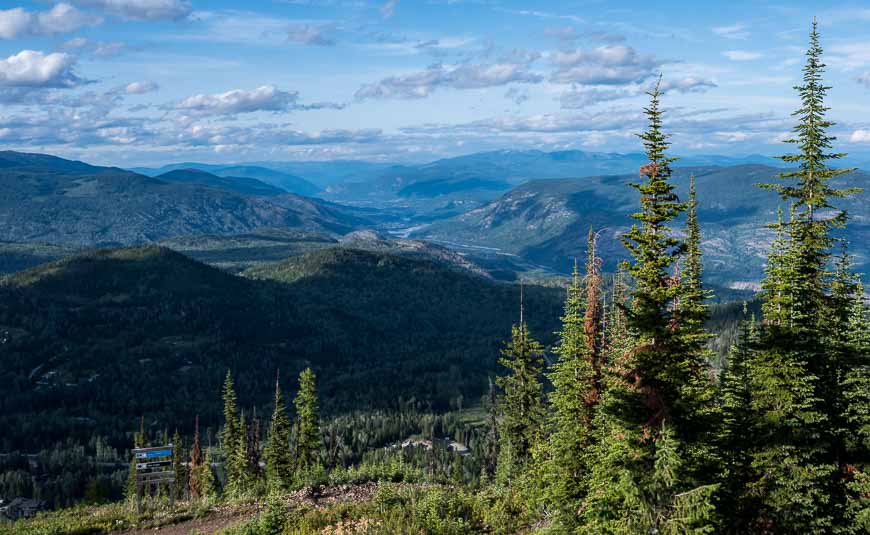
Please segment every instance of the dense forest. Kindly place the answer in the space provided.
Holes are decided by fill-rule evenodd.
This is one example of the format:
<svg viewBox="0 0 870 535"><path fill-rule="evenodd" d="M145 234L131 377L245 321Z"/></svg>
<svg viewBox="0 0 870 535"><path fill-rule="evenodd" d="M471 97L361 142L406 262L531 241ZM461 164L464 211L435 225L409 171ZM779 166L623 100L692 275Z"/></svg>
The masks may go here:
<svg viewBox="0 0 870 535"><path fill-rule="evenodd" d="M129 445L177 444L172 487L151 490L150 511L132 519L117 506L87 509L88 515L48 514L12 526L23 533L97 532L164 519L160 507L191 519L209 507L257 503L263 507L224 530L228 533L692 533L870 533L870 321L863 288L841 232L850 220L837 201L861 192L834 188L830 180L850 170L838 168L827 112L822 49L814 22L804 68L787 169L776 183L758 185L778 192L785 207L776 221L759 303L720 308L723 317L740 317L725 361L719 367L711 327L710 291L705 289L695 186L684 201L674 193L667 127L658 84L650 93L647 128L640 136L648 160L631 186L640 198L632 228L621 238L630 256L606 285L595 229L589 229L586 261L576 265L567 291L530 287L463 285L447 270L430 281L427 263L404 271L421 298L405 302L435 311L427 325L409 323L401 303L379 303L370 283L381 263L414 261L368 254L347 275L343 301L322 303L317 284L297 290L306 300L284 300L282 291L313 269L310 257L271 268L267 285L260 270L221 285L192 286L190 273L207 268L195 263L175 263L159 294L106 292L105 285L148 278L129 255L173 256L162 250L111 251L56 264L16 276L5 290L2 323L48 334L13 347L19 370L27 369L32 355L76 353L80 368L124 350L131 357L106 379L115 383L150 353L134 358L153 329L168 337L197 332L214 350L200 353L213 361L182 364L203 378L197 390L182 390L170 379L158 404L143 397L161 381L155 366L139 369L143 391L87 391L74 401L107 416L113 399L132 404L115 412L143 415ZM53 388L37 393L7 367L3 387L19 389L3 402L6 415L22 414L19 404L33 404L43 415L2 421L35 437L45 432L58 405ZM354 336L327 348L307 348L306 328L331 329L330 324L295 324L299 317L358 322ZM498 352L485 337L461 337L457 320L476 333L498 333L483 310L516 320ZM378 482L371 496L351 503L317 502L331 487ZM81 274L95 264L106 269L83 294L68 296L54 273ZM272 347L261 347L260 374L241 376L244 339L272 340ZM92 503L119 497L118 470L87 486ZM126 330L116 346L83 351L98 328ZM371 359L345 369L336 364L356 345L370 350ZM110 464L125 460L101 439L86 446ZM180 310L165 301L182 292L197 293L197 308ZM231 296L256 294L267 306L244 308ZM153 418L168 426L170 409L177 414L181 431L149 425ZM410 361L390 358L426 348L426 358ZM282 351L302 356L278 372ZM486 361L476 359L487 352L499 362L495 379ZM548 305L548 292L558 292L562 313ZM271 327L277 324L296 328L279 339ZM398 401L393 393L413 391L421 397ZM166 506L169 492L188 505ZM128 506L136 490L128 481L124 490ZM93 297L119 307L95 307ZM141 306L148 297L166 308ZM366 306L366 317L357 316L355 303ZM204 432L199 417L216 423ZM19 457L4 460L10 466L27 462ZM409 383L425 377L432 388ZM24 434L4 446L20 446ZM294 376L292 401L285 395ZM38 346L56 339L50 350Z"/></svg>

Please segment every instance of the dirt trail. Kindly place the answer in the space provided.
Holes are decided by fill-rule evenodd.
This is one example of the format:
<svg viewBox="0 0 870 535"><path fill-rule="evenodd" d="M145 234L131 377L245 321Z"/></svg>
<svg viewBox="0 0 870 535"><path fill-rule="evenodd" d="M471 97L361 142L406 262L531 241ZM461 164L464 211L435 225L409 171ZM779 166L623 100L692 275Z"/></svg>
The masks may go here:
<svg viewBox="0 0 870 535"><path fill-rule="evenodd" d="M118 535L189 535L193 533L205 535L209 535L248 519L257 515L265 508L263 502L243 508L220 507L203 518L187 520L174 524L157 527L145 528L114 532ZM360 485L340 485L318 489L302 489L288 496L284 500L288 509L304 506L321 509L340 503L357 503L371 500L377 491L378 483L368 483Z"/></svg>

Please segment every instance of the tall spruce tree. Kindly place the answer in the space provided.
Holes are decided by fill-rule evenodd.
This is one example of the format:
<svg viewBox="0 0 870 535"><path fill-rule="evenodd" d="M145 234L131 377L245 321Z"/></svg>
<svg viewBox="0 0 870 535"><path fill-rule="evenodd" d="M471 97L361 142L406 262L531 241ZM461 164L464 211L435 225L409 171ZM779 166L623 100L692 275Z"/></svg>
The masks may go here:
<svg viewBox="0 0 870 535"><path fill-rule="evenodd" d="M203 461L202 452L200 444L199 423L199 417L197 414L195 421L194 437L190 452L189 469L189 487L190 497L195 500L204 497L204 488L208 483L204 479L203 468L202 470Z"/></svg>
<svg viewBox="0 0 870 535"><path fill-rule="evenodd" d="M549 507L555 510L556 520L563 529L573 529L577 523L577 512L585 491L585 484L589 469L588 451L595 439L594 418L602 387L603 346L600 260L596 254L594 233L590 228L587 244L586 276L582 279L575 261L571 284L568 288L557 353L560 357L549 375L554 388L550 396L551 406L548 466L545 471L546 481L544 496Z"/></svg>
<svg viewBox="0 0 870 535"><path fill-rule="evenodd" d="M227 487L234 492L239 492L241 484L239 480L242 476L239 471L242 469L234 459L234 452L238 445L240 433L239 428L239 418L237 404L237 398L234 388L233 378L230 369L226 374L223 386L223 407L224 425L220 435L227 481Z"/></svg>
<svg viewBox="0 0 870 535"><path fill-rule="evenodd" d="M846 403L843 381L856 362L836 349L842 322L837 323L836 298L831 291L832 232L848 221L845 212L822 216L820 210L836 210L833 201L856 192L832 187L831 180L850 170L830 167L842 154L830 152L834 138L826 132L834 124L826 118L825 96L829 87L822 82L824 66L816 21L813 22L802 84L796 87L802 104L793 114L798 120L791 143L797 145L798 152L781 158L795 167L779 175L785 183L760 185L778 192L785 201L792 203L792 215L786 226L779 222L780 248L772 255L764 286L765 325L749 363L751 382L754 444L751 451L753 476L743 493L753 499L754 509L739 529L809 533L854 532L855 519L846 514L851 499L847 481L854 479L855 458L851 458L846 444L858 429L850 428L843 413Z"/></svg>
<svg viewBox="0 0 870 535"><path fill-rule="evenodd" d="M279 493L288 490L292 484L293 464L290 449L291 427L284 403L279 381L276 379L274 402L274 408L264 453L266 468L267 485L271 493Z"/></svg>
<svg viewBox="0 0 870 535"><path fill-rule="evenodd" d="M499 425L500 453L497 478L502 482L508 482L522 473L530 461L532 449L542 436L546 412L543 400L543 388L541 379L544 363L544 347L530 336L525 322L521 288L520 323L512 327L511 339L501 353L500 364L508 370L507 374L496 379L501 391L499 402Z"/></svg>
<svg viewBox="0 0 870 535"><path fill-rule="evenodd" d="M703 357L687 345L679 305L684 289L679 280L670 274L687 248L673 233L670 225L687 207L679 200L670 181L672 160L666 153L669 143L662 129L662 112L659 107L660 81L650 93L650 104L645 110L649 125L641 135L649 162L640 169L642 183L630 184L640 193L640 211L632 216L638 221L622 238L633 259L627 269L634 283L631 308L626 311L627 329L635 342L629 350L614 357L609 370L608 386L601 404L601 437L593 450L594 459L587 497L581 508L585 531L609 533L636 532L666 532L678 524L687 532L705 533L712 529L711 495L714 488L699 462L703 435L709 432L707 413L712 399L712 386Z"/></svg>
<svg viewBox="0 0 870 535"><path fill-rule="evenodd" d="M303 474L310 471L320 465L320 460L322 448L322 441L320 425L319 404L316 389L316 377L311 368L307 368L299 374L299 390L294 401L296 412L296 433L295 466L296 471Z"/></svg>
<svg viewBox="0 0 870 535"><path fill-rule="evenodd" d="M686 221L686 256L684 267L682 283L684 288L679 302L681 323L680 328L690 349L697 351L702 351L704 345L710 337L705 328L705 324L709 315L706 302L711 294L703 288L703 267L701 247L701 233L697 211L698 203L696 193L696 181L693 174L690 178L689 199L687 204Z"/></svg>
<svg viewBox="0 0 870 535"><path fill-rule="evenodd" d="M244 413L241 413L237 426L237 433L235 439L235 443L226 455L227 469L228 475L232 470L233 476L232 480L228 478L227 487L228 494L232 496L243 496L250 493L253 489L254 475L249 464L248 437L248 427Z"/></svg>
<svg viewBox="0 0 870 535"><path fill-rule="evenodd" d="M183 499L187 485L187 477L188 477L185 460L186 453L180 433L176 430L174 433L172 442L173 446L172 465L172 469L175 480L172 487L172 491L175 499Z"/></svg>
<svg viewBox="0 0 870 535"><path fill-rule="evenodd" d="M722 419L718 431L717 444L720 450L721 464L719 479L721 483L718 504L723 513L723 529L727 532L732 532L741 528L740 519L746 518L753 508L750 500L744 491L752 476L750 453L752 449L751 435L749 431L752 427L752 398L749 362L758 340L756 319L748 317L748 307L744 302L743 317L740 323L737 341L730 349L726 366L721 375L719 396L722 410Z"/></svg>

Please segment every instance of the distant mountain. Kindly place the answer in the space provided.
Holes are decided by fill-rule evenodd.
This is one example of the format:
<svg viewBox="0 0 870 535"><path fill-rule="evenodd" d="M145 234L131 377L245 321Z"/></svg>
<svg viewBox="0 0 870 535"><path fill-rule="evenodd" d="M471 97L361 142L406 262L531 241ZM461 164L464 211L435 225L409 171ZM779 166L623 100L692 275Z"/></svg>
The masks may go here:
<svg viewBox="0 0 870 535"><path fill-rule="evenodd" d="M194 169L178 169L158 175L154 178L170 182L200 184L219 188L246 195L261 196L275 196L289 193L285 190L271 185L256 179L240 176L219 176L205 171Z"/></svg>
<svg viewBox="0 0 870 535"><path fill-rule="evenodd" d="M210 164L194 162L184 162L165 165L159 168L137 167L129 170L150 176L155 176L169 171L186 168L203 170L215 174L222 174L229 168L233 174L258 178L282 187L296 193L305 194L304 191L294 191L293 182L304 188L313 188L317 191L333 185L351 181L368 181L393 165L371 162L344 160L333 160L331 161L304 161L294 162L268 161L225 164ZM274 180L264 180L271 175Z"/></svg>
<svg viewBox="0 0 870 535"><path fill-rule="evenodd" d="M253 162L243 165L254 165L302 177L324 190L331 186L348 182L366 182L377 177L395 164L389 163L348 160L331 160L329 161L267 161Z"/></svg>
<svg viewBox="0 0 870 535"><path fill-rule="evenodd" d="M152 176L172 169L193 168L224 176L232 175L256 178L299 194L312 195L319 191L321 196L341 202L357 204L371 203L384 206L406 198L416 210L434 209L443 210L448 202L486 202L515 186L529 180L547 178L570 178L608 174L621 174L634 172L647 161L642 153L602 153L573 150L549 152L534 150L498 150L442 159L423 164L378 163L354 161L300 162L280 162L270 161L247 164L222 165L189 163L172 164L158 169L133 169ZM740 156L694 155L680 159L680 166L692 166L754 164L776 164L778 160L759 155ZM270 173L287 173L294 178L317 184L318 191L306 190L300 185ZM414 199L437 199L439 203L413 203Z"/></svg>
<svg viewBox="0 0 870 535"><path fill-rule="evenodd" d="M574 257L582 258L585 253L585 236L589 228L603 229L598 248L610 269L627 254L618 237L634 222L630 217L638 205L637 193L626 184L637 179L636 174L531 181L514 189L487 205L416 231L411 236L447 244L458 249L488 247L563 271L570 269ZM761 165L743 165L730 167L712 167L676 168L674 179L682 198L686 198L689 175L696 175L699 204L699 216L704 237L705 262L709 281L724 286L744 289L757 287L772 235L765 225L775 220L779 198L774 192L758 189L755 183L772 181L780 169ZM870 205L861 195L837 203L853 217L846 234L859 263L866 263L870 254ZM866 186L870 174L860 171L839 178L835 183L839 186Z"/></svg>
<svg viewBox="0 0 870 535"><path fill-rule="evenodd" d="M495 371L498 352L518 314L519 286L499 283L434 262L336 246L245 271L245 277L231 275L164 248L149 246L91 251L0 279L0 340L4 340L0 374L8 388L0 389L0 425L4 429L0 444L6 450L26 447L34 449L68 438L107 434L120 443L142 414L154 428L189 428L197 414L203 426L216 426L221 415L214 399L227 369L232 369L244 407L268 408L276 370L288 391L300 369L311 365L318 374L319 389L327 412L393 406L401 400L444 408L460 395L471 401L484 392L487 377ZM561 289L526 286L525 304L532 331L546 343L552 342L564 296Z"/></svg>
<svg viewBox="0 0 870 535"><path fill-rule="evenodd" d="M245 177L258 180L281 188L284 190L300 195L309 196L315 195L322 189L311 182L299 176L259 166L245 165L224 167L214 171L214 174L226 177Z"/></svg>
<svg viewBox="0 0 870 535"><path fill-rule="evenodd" d="M339 205L289 194L265 198L239 194L235 191L193 183L182 183L153 178L116 168L99 167L44 155L4 152L0 156L0 240L23 242L28 241L77 246L108 244L131 244L155 241L171 236L205 233L218 234L236 234L264 227L282 227L344 234L366 223L357 210L344 212Z"/></svg>
<svg viewBox="0 0 870 535"><path fill-rule="evenodd" d="M233 177L254 179L279 188L286 192L309 196L317 193L322 189L301 177L264 167L249 165L223 165L205 164L193 162L182 163L166 165L159 168L130 168L131 171L151 177L163 176L169 173L179 171L201 171L220 177Z"/></svg>

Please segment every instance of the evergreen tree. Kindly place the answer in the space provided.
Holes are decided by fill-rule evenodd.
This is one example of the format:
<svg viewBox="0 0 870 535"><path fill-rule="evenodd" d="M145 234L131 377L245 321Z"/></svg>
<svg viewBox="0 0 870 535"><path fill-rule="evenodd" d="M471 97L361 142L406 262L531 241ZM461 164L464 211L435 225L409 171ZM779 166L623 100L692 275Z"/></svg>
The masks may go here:
<svg viewBox="0 0 870 535"><path fill-rule="evenodd" d="M266 467L267 484L270 492L282 492L289 489L292 481L293 467L290 449L290 439L291 429L279 383L276 378L276 385L274 401L274 408L264 452Z"/></svg>
<svg viewBox="0 0 870 535"><path fill-rule="evenodd" d="M758 336L755 318L747 318L747 306L744 302L743 315L736 343L730 349L726 367L721 376L720 385L720 402L722 409L722 419L717 440L721 458L719 505L724 514L724 529L731 531L740 528L739 519L744 518L753 509L743 492L752 476L750 452L753 443L750 431L752 427L752 414L751 379L749 373L749 363L753 349L757 343Z"/></svg>
<svg viewBox="0 0 870 535"><path fill-rule="evenodd" d="M320 465L320 458L322 447L322 441L319 417L319 406L316 388L316 378L314 373L309 367L300 373L299 380L299 390L294 401L296 412L296 434L295 467L298 472L307 472Z"/></svg>
<svg viewBox="0 0 870 535"><path fill-rule="evenodd" d="M223 406L224 426L220 435L221 442L227 479L227 487L237 493L241 487L240 479L243 475L239 472L244 468L238 464L234 458L234 452L239 442L239 437L243 435L240 431L240 426L237 405L237 400L231 371L227 370L223 387Z"/></svg>
<svg viewBox="0 0 870 535"><path fill-rule="evenodd" d="M686 215L686 255L682 294L679 299L680 327L690 350L703 351L703 347L710 337L705 328L705 323L709 316L706 302L711 294L703 288L703 268L701 246L701 234L697 211L696 183L695 177L691 176L690 181L689 198Z"/></svg>
<svg viewBox="0 0 870 535"><path fill-rule="evenodd" d="M124 486L124 497L131 500L136 498L137 492L136 466L137 462L135 456L131 455L131 459L126 482ZM133 433L133 448L139 448L147 447L148 440L144 424L144 415L140 417L139 430Z"/></svg>
<svg viewBox="0 0 870 535"><path fill-rule="evenodd" d="M585 281L581 277L575 261L571 284L568 289L559 344L556 351L560 357L549 376L554 388L550 396L552 407L546 476L545 498L550 505L556 508L557 521L564 529L572 528L576 523L576 512L585 493L585 482L588 475L588 450L595 439L593 421L602 386L603 351L601 326L603 313L600 295L601 287L600 262L595 252L595 236L590 228L588 240L588 252Z"/></svg>
<svg viewBox="0 0 870 535"><path fill-rule="evenodd" d="M236 443L226 452L227 473L233 472L233 479L228 478L227 485L227 491L230 496L242 496L251 492L253 484L253 475L250 470L248 444L247 425L244 413L242 413L237 424L237 436L235 437ZM226 447L230 447L229 443Z"/></svg>
<svg viewBox="0 0 870 535"><path fill-rule="evenodd" d="M208 447L206 450L202 465L198 467L199 472L197 479L200 497L204 499L212 500L217 497L217 486L213 470L212 448Z"/></svg>
<svg viewBox="0 0 870 535"><path fill-rule="evenodd" d="M532 448L541 437L546 412L543 400L543 389L540 378L543 368L544 347L529 335L523 315L523 306L521 301L520 323L513 326L511 339L503 350L499 363L508 370L507 374L496 379L502 392L499 401L499 422L500 454L498 470L498 477L501 481L506 482L521 474L531 458Z"/></svg>
<svg viewBox="0 0 870 535"><path fill-rule="evenodd" d="M593 467L589 482L589 492L581 508L585 531L610 533L637 532L634 521L649 522L643 529L648 532L668 531L685 511L680 496L691 496L704 503L692 503L692 529L702 533L710 528L709 501L711 489L702 459L703 440L709 431L709 414L713 391L706 364L696 348L687 343L687 324L680 317L680 298L684 296L684 285L670 274L687 246L674 236L669 225L688 207L678 199L670 180L672 159L666 153L669 143L662 129L662 112L659 108L659 87L658 83L650 93L650 104L645 110L649 123L648 129L641 135L649 162L639 170L644 182L630 185L640 193L640 211L632 216L638 221L622 239L634 259L627 269L634 283L632 306L625 310L628 331L634 342L629 350L614 356L608 370L607 388L601 403L600 428L601 437L592 450ZM656 481L660 475L659 456L668 451L670 478L665 488Z"/></svg>
<svg viewBox="0 0 870 535"><path fill-rule="evenodd" d="M199 418L197 414L195 421L194 437L190 453L189 470L189 484L190 496L193 500L204 498L204 490L207 485L202 468L203 464L202 452L200 447L199 422Z"/></svg>
<svg viewBox="0 0 870 535"><path fill-rule="evenodd" d="M488 379L488 392L485 402L485 406L487 413L487 431L485 439L484 463L483 472L487 479L495 476L499 455L498 409L495 385L491 377Z"/></svg>
<svg viewBox="0 0 870 535"><path fill-rule="evenodd" d="M802 106L793 114L799 120L794 129L798 152L782 159L796 167L779 175L786 184L762 184L792 204L792 216L787 224L777 223L778 241L770 260L763 293L765 322L758 344L749 361L753 415L752 435L756 442L751 452L753 476L743 493L753 499L753 510L740 529L809 533L850 532L855 522L846 515L849 500L848 481L854 479L855 458L851 457L847 443L858 430L850 427L844 411L847 404L843 378L852 372L856 363L841 341L845 315L843 301L832 292L830 265L833 230L847 223L845 211L830 217L819 217L819 210L834 209L833 200L855 192L833 188L829 181L850 170L829 167L844 154L830 152L834 138L826 132L834 124L826 118L825 94L829 88L822 83L823 67L817 24L813 22L802 85L797 86Z"/></svg>
<svg viewBox="0 0 870 535"><path fill-rule="evenodd" d="M175 480L172 489L175 499L182 499L188 483L187 478L187 472L185 464L185 450L181 436L177 430L176 430L173 436L173 442L172 469Z"/></svg>

